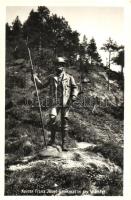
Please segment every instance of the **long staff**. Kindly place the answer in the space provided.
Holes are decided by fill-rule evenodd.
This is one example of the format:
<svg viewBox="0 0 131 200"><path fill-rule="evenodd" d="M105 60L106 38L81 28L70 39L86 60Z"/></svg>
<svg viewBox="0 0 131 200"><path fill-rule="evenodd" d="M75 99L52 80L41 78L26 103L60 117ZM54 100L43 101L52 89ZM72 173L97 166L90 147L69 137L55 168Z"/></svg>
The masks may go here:
<svg viewBox="0 0 131 200"><path fill-rule="evenodd" d="M39 95L36 82L34 75L34 67L32 61L30 48L29 47L27 42L26 40L26 44L28 51L29 57L31 66L33 77L33 79L34 83L37 96L39 108L40 117L41 121L42 130L44 138L45 147L47 148L47 145L45 136L44 125L42 115L42 111L40 101Z"/></svg>

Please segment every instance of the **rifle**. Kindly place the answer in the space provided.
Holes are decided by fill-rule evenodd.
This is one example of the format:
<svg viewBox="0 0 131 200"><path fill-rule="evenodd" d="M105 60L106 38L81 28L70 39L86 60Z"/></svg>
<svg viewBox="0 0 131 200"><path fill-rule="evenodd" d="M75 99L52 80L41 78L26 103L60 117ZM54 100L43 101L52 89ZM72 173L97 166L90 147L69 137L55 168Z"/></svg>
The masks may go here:
<svg viewBox="0 0 131 200"><path fill-rule="evenodd" d="M44 138L45 147L47 148L47 144L46 141L44 128L42 115L42 111L40 101L39 95L36 82L34 75L34 67L32 62L31 53L30 49L28 45L28 37L26 42L25 40L28 51L30 61L32 73L33 75L33 80L35 87L37 98L38 99L39 111L41 122L42 130Z"/></svg>

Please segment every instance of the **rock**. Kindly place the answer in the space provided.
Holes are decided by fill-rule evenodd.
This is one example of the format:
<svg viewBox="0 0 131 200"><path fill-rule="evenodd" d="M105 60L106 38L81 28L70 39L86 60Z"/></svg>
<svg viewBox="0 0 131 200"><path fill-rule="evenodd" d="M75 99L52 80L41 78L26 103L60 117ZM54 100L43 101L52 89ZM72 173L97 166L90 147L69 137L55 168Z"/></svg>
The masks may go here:
<svg viewBox="0 0 131 200"><path fill-rule="evenodd" d="M19 59L15 60L14 64L17 65L24 64L25 60L21 58L22 59Z"/></svg>
<svg viewBox="0 0 131 200"><path fill-rule="evenodd" d="M26 156L30 154L33 150L33 149L32 145L30 141L25 141L23 145L23 150L24 156Z"/></svg>
<svg viewBox="0 0 131 200"><path fill-rule="evenodd" d="M86 83L90 82L88 78L84 78L82 81L82 83Z"/></svg>
<svg viewBox="0 0 131 200"><path fill-rule="evenodd" d="M57 146L47 146L47 149L43 149L43 150L39 152L39 156L42 157L59 157L60 151L61 153L61 148Z"/></svg>

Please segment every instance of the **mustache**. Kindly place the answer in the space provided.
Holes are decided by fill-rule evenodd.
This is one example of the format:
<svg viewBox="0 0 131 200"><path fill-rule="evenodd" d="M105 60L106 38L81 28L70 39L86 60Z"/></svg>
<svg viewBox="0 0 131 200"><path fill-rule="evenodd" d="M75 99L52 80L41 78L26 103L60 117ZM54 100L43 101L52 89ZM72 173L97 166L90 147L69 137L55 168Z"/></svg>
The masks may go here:
<svg viewBox="0 0 131 200"><path fill-rule="evenodd" d="M57 68L56 71L59 72L63 71L63 68Z"/></svg>

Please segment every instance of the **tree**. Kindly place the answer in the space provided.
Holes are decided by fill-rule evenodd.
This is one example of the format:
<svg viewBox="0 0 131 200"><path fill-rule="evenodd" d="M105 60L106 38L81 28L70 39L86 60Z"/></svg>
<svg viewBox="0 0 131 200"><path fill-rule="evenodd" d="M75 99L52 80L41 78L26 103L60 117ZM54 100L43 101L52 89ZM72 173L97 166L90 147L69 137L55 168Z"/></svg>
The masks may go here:
<svg viewBox="0 0 131 200"><path fill-rule="evenodd" d="M40 17L43 21L44 22L49 19L50 13L49 9L47 7L43 6L39 6L37 10Z"/></svg>
<svg viewBox="0 0 131 200"><path fill-rule="evenodd" d="M80 45L79 50L80 58L83 64L88 60L87 48L88 48L87 38L84 34L83 39L83 40L81 44Z"/></svg>
<svg viewBox="0 0 131 200"><path fill-rule="evenodd" d="M105 42L101 48L101 50L103 50L107 52L108 52L109 56L109 63L108 66L110 70L111 60L111 56L112 52L118 51L118 46L116 42L114 42L110 37L106 42L106 44Z"/></svg>
<svg viewBox="0 0 131 200"><path fill-rule="evenodd" d="M35 54L35 59L40 60L42 64L43 57L42 52L50 52L48 51L54 52L55 55L65 56L69 61L71 63L75 62L76 57L77 55L79 44L79 35L77 31L73 31L64 17L58 17L55 13L50 16L50 12L46 7L42 6L38 7L37 11L32 10L28 18L25 22L23 26L24 37L27 38L28 35L30 45L38 55L36 56Z"/></svg>
<svg viewBox="0 0 131 200"><path fill-rule="evenodd" d="M76 31L74 31L70 30L69 33L69 38L67 33L67 37L66 35L65 39L64 47L65 55L69 61L70 64L72 65L76 63L78 53L79 47L79 33Z"/></svg>
<svg viewBox="0 0 131 200"><path fill-rule="evenodd" d="M9 56L10 53L10 56L9 57L13 56L15 58L19 57L16 55L20 54L19 55L21 54L17 52L19 51L20 49L22 53L21 39L22 41L22 24L19 18L19 16L17 16L15 20L12 22L12 26L8 26L10 25L6 24L6 30L7 44L6 42L7 47L6 52ZM9 50L10 48L10 52Z"/></svg>
<svg viewBox="0 0 131 200"><path fill-rule="evenodd" d="M37 10L40 20L40 31L39 29L40 33L40 44L41 48L43 47L47 47L48 45L48 31L49 25L48 27L48 22L50 18L50 12L48 8L44 6L39 6Z"/></svg>
<svg viewBox="0 0 131 200"><path fill-rule="evenodd" d="M28 37L29 41L29 44L32 49L32 52L34 59L35 64L39 66L39 68L42 66L43 60L42 49L44 48L48 48L48 36L47 25L50 14L50 12L48 8L44 6L39 6L41 7L38 7L37 11L31 10L30 14L29 14L28 18L25 22L23 26L23 28L24 38L27 39ZM39 71L41 70L37 70Z"/></svg>
<svg viewBox="0 0 131 200"><path fill-rule="evenodd" d="M110 37L106 42L106 44L105 42L101 48L103 50L107 52L108 52L109 57L108 68L109 68L108 75L108 91L110 89L109 78L109 73L110 69L112 52L118 51L118 46L116 42L114 42Z"/></svg>
<svg viewBox="0 0 131 200"><path fill-rule="evenodd" d="M97 50L97 48L96 43L94 38L92 38L89 43L88 45L87 52L90 58L90 61L91 65L94 64L100 64L101 62L102 61L100 56Z"/></svg>
<svg viewBox="0 0 131 200"><path fill-rule="evenodd" d="M59 55L67 57L70 63L74 60L77 54L79 45L79 39L78 37L79 35L77 31L72 31L67 21L63 17L59 17L55 14L50 17L48 23L48 44L50 48L54 49L56 55Z"/></svg>
<svg viewBox="0 0 131 200"><path fill-rule="evenodd" d="M87 38L84 34L83 39L82 43L79 45L79 56L80 70L83 72L87 72L87 65L90 63L88 61L89 57L87 51L88 46L87 39Z"/></svg>
<svg viewBox="0 0 131 200"><path fill-rule="evenodd" d="M116 64L121 66L121 74L123 75L124 61L124 47L122 46L120 46L118 52L117 56L112 59L112 61Z"/></svg>
<svg viewBox="0 0 131 200"><path fill-rule="evenodd" d="M19 38L20 36L21 38L22 30L22 24L19 18L19 17L18 15L12 24L12 32L14 39L18 40Z"/></svg>
<svg viewBox="0 0 131 200"><path fill-rule="evenodd" d="M11 25L10 27L8 23L6 23L6 41L10 41L12 34Z"/></svg>
<svg viewBox="0 0 131 200"><path fill-rule="evenodd" d="M40 17L37 11L36 13L34 10L31 10L31 11L28 18L23 25L24 38L25 37L26 39L28 35L29 40L31 45L36 46L34 45L39 45L40 31L41 33L40 29L41 31L41 24L42 22Z"/></svg>
<svg viewBox="0 0 131 200"><path fill-rule="evenodd" d="M88 72L89 60L88 62L89 58L87 51L88 45L88 44L86 35L83 36L83 41L80 43L79 48L79 56L78 63L80 71L80 91L84 90L83 89L83 81L86 77Z"/></svg>

